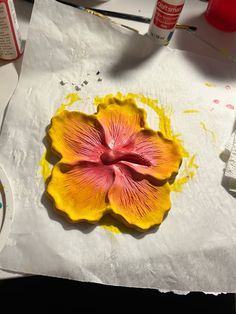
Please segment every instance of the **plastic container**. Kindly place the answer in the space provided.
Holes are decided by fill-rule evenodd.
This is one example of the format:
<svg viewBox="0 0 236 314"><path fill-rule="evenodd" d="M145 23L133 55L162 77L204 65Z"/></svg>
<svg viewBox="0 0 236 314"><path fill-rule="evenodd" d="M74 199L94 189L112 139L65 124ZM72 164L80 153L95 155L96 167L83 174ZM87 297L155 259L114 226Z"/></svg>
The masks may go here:
<svg viewBox="0 0 236 314"><path fill-rule="evenodd" d="M174 32L180 14L183 8L185 0L158 0L154 9L152 18L150 23L148 32L148 36L154 40L159 44L166 45L168 44Z"/></svg>
<svg viewBox="0 0 236 314"><path fill-rule="evenodd" d="M18 24L15 10L13 0L0 0L0 60L14 60L20 57L23 51L21 37L20 38L19 28Z"/></svg>
<svg viewBox="0 0 236 314"><path fill-rule="evenodd" d="M206 12L205 11L205 16L208 22L216 28L226 32L232 32L236 31L236 0L209 0L208 6Z"/></svg>

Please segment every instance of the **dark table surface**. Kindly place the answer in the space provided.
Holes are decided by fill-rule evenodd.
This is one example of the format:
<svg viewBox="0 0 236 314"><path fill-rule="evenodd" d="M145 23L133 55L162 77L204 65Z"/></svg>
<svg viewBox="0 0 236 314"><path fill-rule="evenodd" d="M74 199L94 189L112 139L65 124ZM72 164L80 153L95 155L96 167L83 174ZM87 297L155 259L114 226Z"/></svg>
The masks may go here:
<svg viewBox="0 0 236 314"><path fill-rule="evenodd" d="M53 311L70 313L76 310L75 314L84 312L89 313L93 311L97 313L136 313L186 313L190 314L197 313L231 314L235 313L235 301L234 294L222 294L217 296L196 292L185 295L178 295L171 293L161 293L156 290L118 287L89 283L84 283L62 279L52 278L40 276L31 276L21 278L2 280L0 282L0 313L12 313L12 308L19 313L25 313L26 310L32 313L47 313Z"/></svg>

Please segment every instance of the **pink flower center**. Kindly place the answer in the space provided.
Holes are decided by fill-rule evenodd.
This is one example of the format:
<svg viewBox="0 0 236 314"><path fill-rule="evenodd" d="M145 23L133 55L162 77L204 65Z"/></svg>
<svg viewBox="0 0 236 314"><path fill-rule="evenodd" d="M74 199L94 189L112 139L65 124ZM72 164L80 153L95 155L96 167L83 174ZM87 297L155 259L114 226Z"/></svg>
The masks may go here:
<svg viewBox="0 0 236 314"><path fill-rule="evenodd" d="M100 158L104 165L111 165L117 163L121 161L125 161L141 165L147 166L151 166L151 162L145 158L138 154L134 153L129 153L125 151L108 150L102 154Z"/></svg>

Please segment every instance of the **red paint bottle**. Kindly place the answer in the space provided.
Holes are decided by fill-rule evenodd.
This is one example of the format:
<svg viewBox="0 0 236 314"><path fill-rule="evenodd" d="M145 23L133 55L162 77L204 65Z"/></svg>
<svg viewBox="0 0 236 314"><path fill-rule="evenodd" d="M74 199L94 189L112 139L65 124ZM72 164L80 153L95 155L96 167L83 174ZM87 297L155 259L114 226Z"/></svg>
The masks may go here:
<svg viewBox="0 0 236 314"><path fill-rule="evenodd" d="M209 0L209 1L206 13L205 11L205 16L208 22L215 27L223 31L228 32L232 32L236 31L236 0Z"/></svg>
<svg viewBox="0 0 236 314"><path fill-rule="evenodd" d="M20 57L23 51L22 43L19 31L19 26L18 26L16 14L14 5L13 0L0 0L0 59L9 61L14 60Z"/></svg>

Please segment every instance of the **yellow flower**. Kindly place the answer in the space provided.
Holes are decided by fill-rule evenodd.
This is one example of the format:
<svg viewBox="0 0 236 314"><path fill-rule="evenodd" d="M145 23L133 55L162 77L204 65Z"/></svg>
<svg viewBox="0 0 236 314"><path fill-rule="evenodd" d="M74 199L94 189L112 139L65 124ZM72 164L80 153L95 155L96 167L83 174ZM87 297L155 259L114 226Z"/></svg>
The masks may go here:
<svg viewBox="0 0 236 314"><path fill-rule="evenodd" d="M140 231L144 231L162 222L164 215L171 207L170 198L170 191L168 180L178 172L182 158L178 143L165 138L162 133L151 130L146 123L146 114L144 110L137 107L133 99L120 100L112 96L109 104L100 103L95 114L89 115L76 111L64 111L52 119L48 134L51 140L52 149L61 159L54 167L46 190L54 203L55 208L65 214L72 222L76 222L85 220L92 223L99 221L108 212L127 225Z"/></svg>

